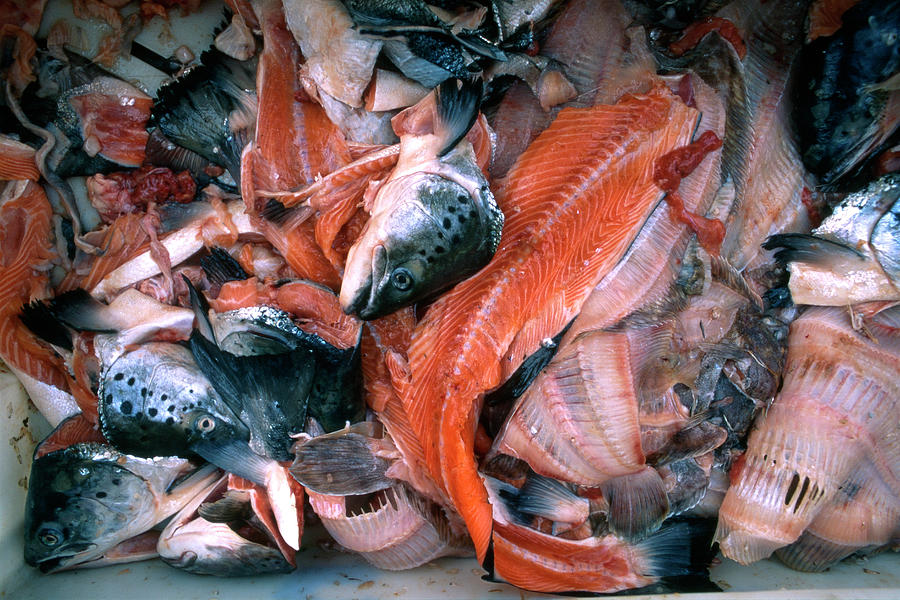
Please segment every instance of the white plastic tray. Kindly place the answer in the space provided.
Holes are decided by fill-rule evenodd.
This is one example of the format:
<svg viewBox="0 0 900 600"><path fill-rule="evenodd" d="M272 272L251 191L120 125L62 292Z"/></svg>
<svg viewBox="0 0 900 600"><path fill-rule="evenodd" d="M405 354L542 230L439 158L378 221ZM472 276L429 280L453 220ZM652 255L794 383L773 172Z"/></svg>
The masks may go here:
<svg viewBox="0 0 900 600"><path fill-rule="evenodd" d="M0 448L0 598L45 600L52 598L106 600L182 599L189 600L252 599L302 600L308 598L350 599L443 598L484 598L495 600L548 597L480 579L484 573L473 559L441 559L411 571L393 572L377 570L357 557L328 549L327 537L319 528L308 528L298 560L299 570L288 575L231 579L196 576L176 570L157 560L105 568L46 575L23 564L23 517L27 481L34 444L51 430L45 420L36 413L15 378L0 364L0 441ZM805 574L789 570L774 559L744 568L726 559L712 569L712 580L725 591L721 594L675 594L631 597L640 598L717 599L721 597L755 599L881 599L900 600L900 554L888 553L863 561L847 561L822 574ZM212 42L212 30L223 18L219 2L206 2L198 13L186 19L173 18L171 24L154 19L137 38L139 42L167 57L181 44L189 45L197 55ZM120 61L112 70L124 78L140 83L152 95L163 79L161 74L135 60ZM43 24L44 31L60 17L75 22L68 0L50 0ZM96 44L97 36L94 26L82 22L90 44Z"/></svg>

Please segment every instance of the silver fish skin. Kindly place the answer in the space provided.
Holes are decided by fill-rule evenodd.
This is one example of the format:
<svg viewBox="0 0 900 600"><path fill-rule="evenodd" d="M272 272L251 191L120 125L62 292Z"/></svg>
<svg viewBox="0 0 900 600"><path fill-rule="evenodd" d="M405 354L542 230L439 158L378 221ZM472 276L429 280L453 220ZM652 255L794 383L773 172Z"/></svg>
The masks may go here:
<svg viewBox="0 0 900 600"><path fill-rule="evenodd" d="M200 493L177 514L173 518L161 533L157 545L157 550L162 560L171 566L196 574L226 577L248 576L271 573L285 573L293 570L294 566L270 539L278 534L264 529L254 542L244 537L236 531L245 527L259 529L258 522L248 493L236 493L229 498L228 479L226 475ZM207 520L204 516L203 505L215 504L217 500L221 503L222 499L231 500L228 508L234 514L222 514L223 519Z"/></svg>
<svg viewBox="0 0 900 600"><path fill-rule="evenodd" d="M340 293L340 303L343 310L367 320L377 318L431 296L474 273L489 261L498 247L504 218L478 165L471 144L463 138L474 122L480 97L480 85L464 84L459 89L455 80L449 80L415 106L394 119L395 130L400 128L400 153L396 168L377 192L372 204L371 217L359 239L349 251Z"/></svg>
<svg viewBox="0 0 900 600"><path fill-rule="evenodd" d="M142 459L123 454L108 446L92 443L81 443L42 456L33 463L26 502L24 555L26 563L45 572L52 572L102 560L104 554L122 542L147 531L176 512L195 495L217 478L217 470L211 466L203 467L172 487L175 482L194 468L189 461L175 458Z"/></svg>
<svg viewBox="0 0 900 600"><path fill-rule="evenodd" d="M789 287L794 303L827 306L844 306L871 301L900 301L900 176L891 173L875 181L862 190L846 197L826 220L810 234L790 234L771 236L764 246L769 249L780 248L775 258L788 264L791 273Z"/></svg>
<svg viewBox="0 0 900 600"><path fill-rule="evenodd" d="M174 455L190 457L192 444L199 440L249 438L246 428L223 400L198 367L190 351L182 345L152 341L121 355L102 367L98 396L101 428L107 439L122 451L145 457Z"/></svg>

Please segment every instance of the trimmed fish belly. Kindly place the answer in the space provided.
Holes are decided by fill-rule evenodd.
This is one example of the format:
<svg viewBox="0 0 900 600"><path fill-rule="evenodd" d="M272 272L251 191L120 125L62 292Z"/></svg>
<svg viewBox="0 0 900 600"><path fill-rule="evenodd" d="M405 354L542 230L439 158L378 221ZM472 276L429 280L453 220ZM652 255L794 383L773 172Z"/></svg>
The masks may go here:
<svg viewBox="0 0 900 600"><path fill-rule="evenodd" d="M900 428L900 385L896 376L900 367L900 345L896 337L881 336L874 340L854 330L846 312L836 308L812 308L792 324L783 388L757 429L751 434L744 460L733 468L731 485L720 510L717 537L724 555L744 565L765 558L778 549L797 542L807 532L823 531L819 517L832 510L847 489L885 486L892 491L891 509L895 515L900 494L900 455L896 442ZM847 552L879 542L877 535ZM900 523L894 520L894 531Z"/></svg>

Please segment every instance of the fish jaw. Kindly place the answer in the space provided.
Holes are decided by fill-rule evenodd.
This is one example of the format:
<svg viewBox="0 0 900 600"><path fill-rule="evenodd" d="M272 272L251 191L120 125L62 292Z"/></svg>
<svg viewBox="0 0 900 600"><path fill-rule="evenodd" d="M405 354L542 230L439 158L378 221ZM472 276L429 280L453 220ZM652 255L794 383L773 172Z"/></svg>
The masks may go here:
<svg viewBox="0 0 900 600"><path fill-rule="evenodd" d="M339 299L342 310L347 314L356 314L363 319L373 318L372 297L375 282L381 280L386 266L386 252L382 244L369 244L364 233L360 241L351 248L348 254L345 273L342 282Z"/></svg>

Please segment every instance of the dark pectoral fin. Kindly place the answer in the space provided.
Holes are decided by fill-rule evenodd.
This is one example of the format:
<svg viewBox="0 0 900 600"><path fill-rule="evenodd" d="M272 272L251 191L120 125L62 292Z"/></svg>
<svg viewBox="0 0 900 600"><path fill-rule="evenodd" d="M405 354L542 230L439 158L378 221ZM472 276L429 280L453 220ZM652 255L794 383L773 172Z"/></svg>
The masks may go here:
<svg viewBox="0 0 900 600"><path fill-rule="evenodd" d="M437 120L435 124L435 134L446 140L437 156L443 156L455 147L470 130L476 119L480 105L483 88L481 80L476 78L467 80L453 78L445 81L437 87Z"/></svg>
<svg viewBox="0 0 900 600"><path fill-rule="evenodd" d="M273 465L277 466L277 462L271 459L260 456L251 450L247 441L237 439L225 440L203 440L192 444L192 450L207 461L228 472L263 486L267 484L267 475Z"/></svg>
<svg viewBox="0 0 900 600"><path fill-rule="evenodd" d="M864 256L852 247L808 234L789 233L770 236L763 245L763 249L772 250L780 248L774 255L775 259L784 264L791 262L798 262L824 265L853 259L858 260L865 260Z"/></svg>
<svg viewBox="0 0 900 600"><path fill-rule="evenodd" d="M226 403L250 430L254 448L277 460L289 460L290 434L302 432L306 423L308 400L316 368L312 351L303 349L276 355L236 356L222 350L195 331L190 340L191 350L200 368Z"/></svg>
<svg viewBox="0 0 900 600"><path fill-rule="evenodd" d="M641 471L609 479L600 486L603 494L609 504L609 525L613 533L630 540L640 540L658 528L669 512L669 505L664 483L658 472L651 467L645 466Z"/></svg>
<svg viewBox="0 0 900 600"><path fill-rule="evenodd" d="M242 281L251 277L230 254L223 249L218 247L211 248L210 254L200 260L201 267L209 280L212 284L220 286L229 281Z"/></svg>
<svg viewBox="0 0 900 600"><path fill-rule="evenodd" d="M72 328L81 331L89 331L101 333L115 333L119 329L110 319L107 305L93 298L85 289L78 288L54 297L49 303L49 310L56 316L58 320Z"/></svg>
<svg viewBox="0 0 900 600"><path fill-rule="evenodd" d="M308 488L318 493L332 495L359 495L385 489L397 482L385 475L390 465L389 461L374 454L366 437L353 432L345 434L313 438L296 448L296 458L289 470L295 479Z"/></svg>
<svg viewBox="0 0 900 600"><path fill-rule="evenodd" d="M53 313L43 301L35 300L28 304L23 305L19 319L29 331L42 340L50 344L69 351L73 349L71 332L65 326Z"/></svg>

